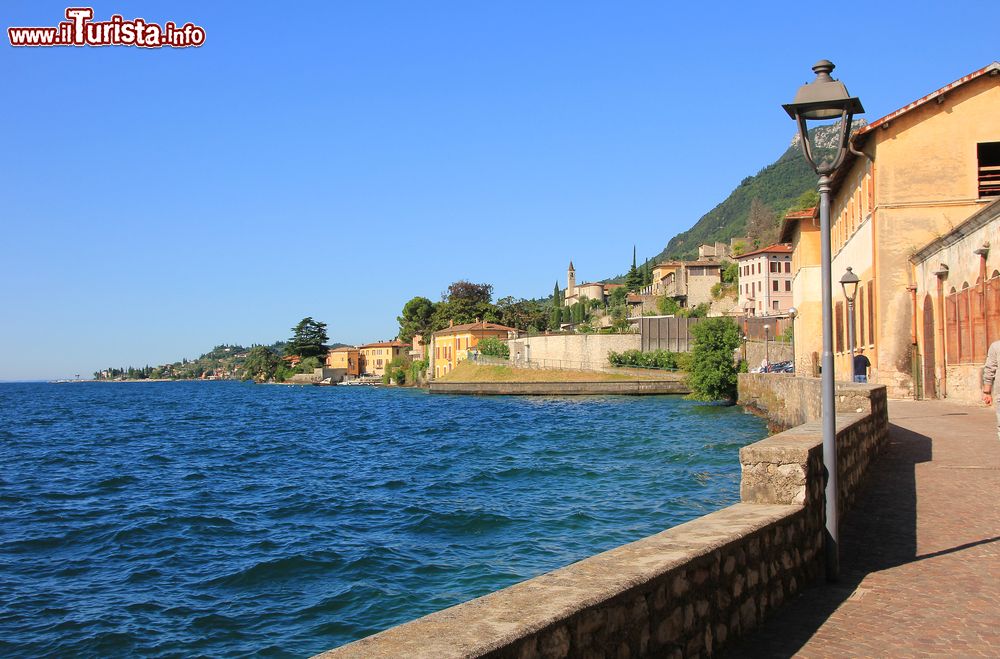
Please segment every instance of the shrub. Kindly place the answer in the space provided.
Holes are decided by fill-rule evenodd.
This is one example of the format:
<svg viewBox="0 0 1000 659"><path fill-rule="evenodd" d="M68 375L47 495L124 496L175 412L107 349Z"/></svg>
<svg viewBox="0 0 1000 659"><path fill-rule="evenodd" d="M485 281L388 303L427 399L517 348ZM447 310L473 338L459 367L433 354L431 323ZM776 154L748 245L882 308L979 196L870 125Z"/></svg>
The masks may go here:
<svg viewBox="0 0 1000 659"><path fill-rule="evenodd" d="M664 315L676 315L680 312L681 308L678 302L674 298L663 296L657 300L657 305L660 312Z"/></svg>
<svg viewBox="0 0 1000 659"><path fill-rule="evenodd" d="M408 370L406 381L412 385L416 385L424 378L426 370L429 366L429 362L428 358L423 360L411 363Z"/></svg>
<svg viewBox="0 0 1000 659"><path fill-rule="evenodd" d="M621 353L610 351L608 355L609 363L614 366L622 367L655 368L677 370L679 363L678 354L665 350L659 350L648 352L644 352L637 350L629 350Z"/></svg>
<svg viewBox="0 0 1000 659"><path fill-rule="evenodd" d="M705 401L724 400L730 403L736 400L737 370L733 356L734 350L740 346L741 338L738 325L729 317L707 318L690 329L695 342L691 356L688 383L692 391L691 398Z"/></svg>
<svg viewBox="0 0 1000 659"><path fill-rule="evenodd" d="M411 365L411 362L408 356L400 355L391 360L388 364L382 377L382 383L387 384L394 382L399 385L404 385L407 380L407 373Z"/></svg>
<svg viewBox="0 0 1000 659"><path fill-rule="evenodd" d="M510 355L509 345L506 342L494 337L485 337L478 342L477 347L479 351L482 355L491 356L509 359Z"/></svg>

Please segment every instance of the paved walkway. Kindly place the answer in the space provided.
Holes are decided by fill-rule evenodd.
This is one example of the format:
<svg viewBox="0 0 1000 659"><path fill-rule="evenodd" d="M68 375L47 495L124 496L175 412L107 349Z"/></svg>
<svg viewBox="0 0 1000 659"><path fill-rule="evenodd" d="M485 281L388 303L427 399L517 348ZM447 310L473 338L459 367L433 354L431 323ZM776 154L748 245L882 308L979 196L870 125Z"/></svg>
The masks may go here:
<svg viewBox="0 0 1000 659"><path fill-rule="evenodd" d="M1000 657L1000 447L993 410L933 401L892 401L889 406L891 429L889 446L878 462L857 507L842 518L841 582L809 588L728 655L738 657L979 657Z"/></svg>

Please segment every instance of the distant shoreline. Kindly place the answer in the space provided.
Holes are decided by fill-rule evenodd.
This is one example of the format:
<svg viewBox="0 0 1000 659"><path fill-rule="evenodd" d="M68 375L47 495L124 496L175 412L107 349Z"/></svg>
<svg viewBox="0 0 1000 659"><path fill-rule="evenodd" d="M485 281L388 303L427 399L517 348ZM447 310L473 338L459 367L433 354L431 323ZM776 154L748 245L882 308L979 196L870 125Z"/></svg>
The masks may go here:
<svg viewBox="0 0 1000 659"><path fill-rule="evenodd" d="M210 380L198 378L183 379L163 378L155 379L149 378L147 379L104 379L72 380L50 380L45 382L53 384L82 383L144 383L167 382L199 382L222 381L231 381L235 382L239 380Z"/></svg>

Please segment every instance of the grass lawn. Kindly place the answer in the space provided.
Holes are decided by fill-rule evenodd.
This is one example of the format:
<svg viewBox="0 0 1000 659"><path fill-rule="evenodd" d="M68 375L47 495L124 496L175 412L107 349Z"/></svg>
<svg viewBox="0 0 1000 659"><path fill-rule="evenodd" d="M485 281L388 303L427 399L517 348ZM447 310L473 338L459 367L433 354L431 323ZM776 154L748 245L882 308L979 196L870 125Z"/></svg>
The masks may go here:
<svg viewBox="0 0 1000 659"><path fill-rule="evenodd" d="M618 381L653 380L662 379L663 373L652 373L648 375L637 375L606 373L586 371L517 369L505 366L483 365L467 362L460 363L453 371L435 380L442 382L595 382Z"/></svg>

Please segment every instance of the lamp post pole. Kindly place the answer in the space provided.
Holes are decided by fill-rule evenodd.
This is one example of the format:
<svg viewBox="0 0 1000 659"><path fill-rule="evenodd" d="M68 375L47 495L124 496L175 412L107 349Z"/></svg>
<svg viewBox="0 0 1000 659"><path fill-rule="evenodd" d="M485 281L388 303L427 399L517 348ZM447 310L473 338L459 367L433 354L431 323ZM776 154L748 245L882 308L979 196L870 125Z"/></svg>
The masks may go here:
<svg viewBox="0 0 1000 659"><path fill-rule="evenodd" d="M769 338L770 324L764 324L763 328L764 330L765 346L765 362L768 369L770 369L769 352Z"/></svg>
<svg viewBox="0 0 1000 659"><path fill-rule="evenodd" d="M795 307L790 307L788 311L791 323L792 333L791 339L792 355L792 369L793 374L797 374L796 354L795 345L795 326L794 322L798 312Z"/></svg>
<svg viewBox="0 0 1000 659"><path fill-rule="evenodd" d="M825 546L826 574L828 581L837 581L839 577L839 561L838 468L836 444L835 392L833 351L832 290L832 262L830 212L830 201L832 176L843 163L847 151L853 115L865 112L858 98L850 97L844 84L829 75L835 67L831 61L821 60L812 67L817 79L799 88L793 102L783 106L791 118L797 121L800 140L805 157L819 177L818 184L820 204L822 344L821 404L822 414L823 462L826 479L825 494L826 535ZM817 161L810 144L807 124L809 120L840 120L838 144L832 160Z"/></svg>
<svg viewBox="0 0 1000 659"><path fill-rule="evenodd" d="M825 499L826 527L827 531L825 552L827 579L836 582L839 578L839 521L838 506L839 490L837 462L835 404L835 383L833 351L832 288L832 260L830 214L830 176L825 174L819 177L821 248L821 298L822 320L821 393L821 420L823 443L823 459L826 475Z"/></svg>
<svg viewBox="0 0 1000 659"><path fill-rule="evenodd" d="M848 318L849 326L848 331L849 347L851 358L852 380L854 375L853 366L855 355L855 328L854 307L857 289L860 281L858 277L853 272L852 267L848 266L845 273L840 280L848 306Z"/></svg>

